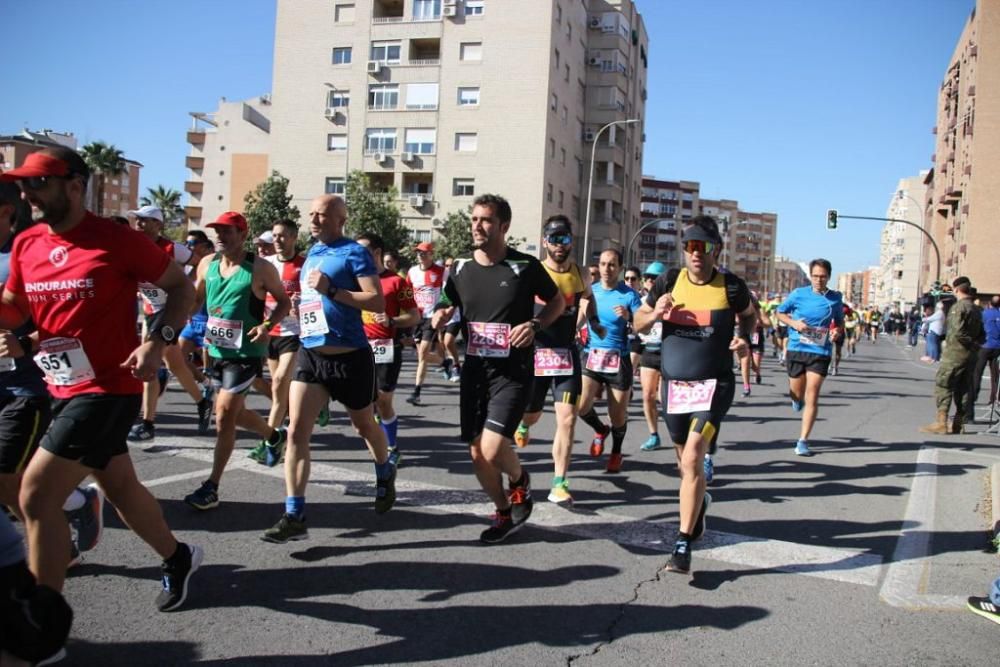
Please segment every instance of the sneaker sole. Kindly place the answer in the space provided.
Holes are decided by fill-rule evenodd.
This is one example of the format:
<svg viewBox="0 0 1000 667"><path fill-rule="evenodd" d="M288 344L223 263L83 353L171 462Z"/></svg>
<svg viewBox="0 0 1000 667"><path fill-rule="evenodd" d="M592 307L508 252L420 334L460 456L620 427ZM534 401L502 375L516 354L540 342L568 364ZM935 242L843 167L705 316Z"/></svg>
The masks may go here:
<svg viewBox="0 0 1000 667"><path fill-rule="evenodd" d="M161 612L168 612L178 609L186 600L188 592L188 587L191 577L200 567L202 563L204 553L202 548L198 546L190 546L191 552L191 568L186 576L182 585L181 595L177 601L171 605L160 609Z"/></svg>
<svg viewBox="0 0 1000 667"><path fill-rule="evenodd" d="M675 573L686 574L690 574L691 571L689 566L687 569L682 569L676 566L672 563L668 563L663 569L663 571Z"/></svg>
<svg viewBox="0 0 1000 667"><path fill-rule="evenodd" d="M197 509L201 511L205 511L216 508L221 503L217 500L213 503L208 503L200 505L185 498L184 503L193 508Z"/></svg>
<svg viewBox="0 0 1000 667"><path fill-rule="evenodd" d="M487 544L496 544L500 543L504 541L510 536L515 533L519 531L524 524L524 522L513 525L509 531L508 531L502 536L496 539L489 540L484 538L481 535L480 540L481 542Z"/></svg>
<svg viewBox="0 0 1000 667"><path fill-rule="evenodd" d="M80 548L81 552L93 550L100 542L103 532L103 512L105 499L102 491L97 483L90 483L87 488L96 490L97 504L95 515L97 523L97 528L96 535L91 545L87 549Z"/></svg>
<svg viewBox="0 0 1000 667"><path fill-rule="evenodd" d="M391 510L394 505L396 499L396 495L394 483L396 478L396 472L394 471L392 476L388 481L386 497L380 500L376 498L375 505L375 512L378 514L384 514ZM380 503L388 503L388 506L384 506L380 507Z"/></svg>
<svg viewBox="0 0 1000 667"><path fill-rule="evenodd" d="M573 501L572 497L564 497L555 496L550 493L546 499L550 502L559 505L571 505Z"/></svg>
<svg viewBox="0 0 1000 667"><path fill-rule="evenodd" d="M988 619L996 623L1000 624L1000 614L983 609L975 602L970 599L967 603L967 608L974 613L980 616Z"/></svg>
<svg viewBox="0 0 1000 667"><path fill-rule="evenodd" d="M265 535L260 536L260 539L265 542L275 544L286 544L293 541L303 541L309 539L309 534L307 532L303 534L288 537L283 540L271 536Z"/></svg>

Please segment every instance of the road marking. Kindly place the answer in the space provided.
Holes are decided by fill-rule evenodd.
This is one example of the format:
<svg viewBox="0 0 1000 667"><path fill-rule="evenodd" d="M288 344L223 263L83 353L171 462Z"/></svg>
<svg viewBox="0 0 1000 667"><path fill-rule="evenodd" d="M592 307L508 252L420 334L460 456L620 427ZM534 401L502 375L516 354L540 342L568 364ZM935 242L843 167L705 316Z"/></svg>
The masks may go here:
<svg viewBox="0 0 1000 667"><path fill-rule="evenodd" d="M935 508L938 457L939 449L922 446L919 451L903 524L908 527L899 538L892 560L886 569L886 576L879 596L890 605L911 609L948 609L963 608L966 601L964 597L924 593L931 563L928 558Z"/></svg>
<svg viewBox="0 0 1000 667"><path fill-rule="evenodd" d="M182 473L150 480L143 480L142 484L147 487L151 487L168 484L194 478L200 478L205 479L211 473L212 469L208 468L201 470L193 471L186 473Z"/></svg>
<svg viewBox="0 0 1000 667"><path fill-rule="evenodd" d="M876 587L881 574L882 557L860 551L804 544L709 530L698 544L697 557L755 568L795 573L835 581ZM669 553L676 538L676 525L642 520L608 511L574 512L540 500L535 505L530 524L579 537L612 541L616 543ZM459 513L482 518L494 511L491 504L483 502L484 494L477 490L462 490L426 483L398 480L396 486L398 503L436 512L451 514ZM347 495L372 497L374 488L373 472L365 473L313 461L309 482ZM239 449L227 467L283 479L283 467L268 468L240 456ZM198 461L211 462L213 454L210 450L178 449L164 453Z"/></svg>

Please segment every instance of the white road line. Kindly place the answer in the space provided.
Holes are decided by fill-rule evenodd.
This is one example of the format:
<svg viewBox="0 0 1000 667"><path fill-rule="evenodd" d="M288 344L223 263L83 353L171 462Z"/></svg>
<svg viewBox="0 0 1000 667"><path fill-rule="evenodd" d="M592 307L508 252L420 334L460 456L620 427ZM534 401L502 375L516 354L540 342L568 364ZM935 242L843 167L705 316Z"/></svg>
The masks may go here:
<svg viewBox="0 0 1000 667"><path fill-rule="evenodd" d="M879 596L890 605L912 609L952 609L965 607L965 597L924 593L930 566L928 558L935 508L937 478L938 448L922 447L919 452L904 519L904 525L908 526L899 539L891 562L886 569L886 576Z"/></svg>
<svg viewBox="0 0 1000 667"><path fill-rule="evenodd" d="M696 549L696 557L755 568L795 573L830 580L876 587L881 574L882 557L854 550L810 545L709 530ZM676 538L676 527L671 524L650 522L608 511L588 512L569 511L538 498L530 524L585 538L607 540L620 544L669 553ZM492 512L492 506L484 501L484 494L477 490L462 490L401 479L397 481L397 502L429 511L484 517ZM310 482L347 495L371 496L373 492L373 472L364 473L327 464L312 462ZM239 450L228 467L282 479L284 475L282 467L268 468L241 457ZM199 461L212 461L212 451L184 449L165 453Z"/></svg>
<svg viewBox="0 0 1000 667"><path fill-rule="evenodd" d="M211 472L211 468L200 470L168 476L151 480L142 480L142 484L147 487L151 487L168 484L195 478L200 478L205 479Z"/></svg>

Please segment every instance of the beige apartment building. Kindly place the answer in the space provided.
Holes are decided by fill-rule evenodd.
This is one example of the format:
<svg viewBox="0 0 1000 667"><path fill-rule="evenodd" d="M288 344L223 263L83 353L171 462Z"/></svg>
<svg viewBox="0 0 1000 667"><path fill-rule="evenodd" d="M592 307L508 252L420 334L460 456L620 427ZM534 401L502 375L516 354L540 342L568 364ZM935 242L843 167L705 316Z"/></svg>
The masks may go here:
<svg viewBox="0 0 1000 667"><path fill-rule="evenodd" d="M303 214L312 198L322 192L344 194L346 176L355 169L365 172L378 186L397 188L401 215L418 240L433 240L436 228L449 212L467 210L476 195L491 192L507 196L515 214L509 235L527 238L521 249L538 254L542 220L560 212L575 221L580 253L587 207L591 149L597 139L589 233L592 252L608 245L622 246L638 224L649 38L632 0L278 0L270 123L269 166L290 179L290 193ZM636 119L637 123L614 125L599 133L608 123Z"/></svg>
<svg viewBox="0 0 1000 667"><path fill-rule="evenodd" d="M929 173L925 171L916 176L899 180L895 193L891 196L885 217L894 220L903 220L913 224L887 221L883 227L880 245L880 264L876 284L876 302L883 305L892 304L898 305L904 312L918 301L920 295L927 289L922 289L920 282L921 255L925 244L924 234L916 227L924 228L924 216L923 207L926 201L926 187L923 182ZM928 259L934 265L935 260L933 255Z"/></svg>
<svg viewBox="0 0 1000 667"><path fill-rule="evenodd" d="M777 256L774 259L773 282L770 286L770 292L784 298L793 290L811 284L807 272L808 266L785 257Z"/></svg>
<svg viewBox="0 0 1000 667"><path fill-rule="evenodd" d="M214 220L223 212L230 210L244 211L244 196L269 176L270 128L270 96L263 95L249 100L229 102L223 97L214 112L191 112L192 122L187 134L187 142L191 146L184 162L190 173L183 187L189 198L185 207L185 213L190 227L201 227Z"/></svg>
<svg viewBox="0 0 1000 667"><path fill-rule="evenodd" d="M932 160L933 168L924 181L928 187L926 216L932 233L942 253L942 281L949 281L960 275L967 275L982 293L1000 293L1000 265L997 261L997 218L1000 213L1000 189L997 185L997 173L1000 168L1000 0L980 0L968 20L949 63L938 94L937 121L933 129L936 147ZM933 250L924 248L921 285L927 286L934 280Z"/></svg>
<svg viewBox="0 0 1000 667"><path fill-rule="evenodd" d="M655 260L663 262L668 268L679 267L683 262L679 242L679 232L684 221L696 216L700 208L700 183L692 181L667 181L648 176L642 176L640 213L643 226L630 249L631 263L638 263L643 267Z"/></svg>

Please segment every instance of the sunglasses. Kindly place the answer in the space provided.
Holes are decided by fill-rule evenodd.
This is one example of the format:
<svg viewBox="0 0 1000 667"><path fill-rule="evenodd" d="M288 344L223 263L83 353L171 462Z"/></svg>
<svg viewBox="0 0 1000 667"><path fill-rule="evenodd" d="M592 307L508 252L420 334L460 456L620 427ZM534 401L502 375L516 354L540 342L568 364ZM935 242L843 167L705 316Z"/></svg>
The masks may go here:
<svg viewBox="0 0 1000 667"><path fill-rule="evenodd" d="M20 183L23 189L38 190L45 188L51 179L67 179L73 176L71 172L65 176L42 176L28 177L20 180Z"/></svg>
<svg viewBox="0 0 1000 667"><path fill-rule="evenodd" d="M711 254L718 246L716 243L699 240L688 240L683 243L683 248L686 253L691 253L698 252L702 254Z"/></svg>
<svg viewBox="0 0 1000 667"><path fill-rule="evenodd" d="M547 242L552 245L568 245L572 243L572 236L567 234L558 234L556 235L550 235L545 238Z"/></svg>
<svg viewBox="0 0 1000 667"><path fill-rule="evenodd" d="M630 282L639 280L639 276L631 275L626 275L624 278L625 281L629 281Z"/></svg>
<svg viewBox="0 0 1000 667"><path fill-rule="evenodd" d="M647 274L643 276L643 280L648 281L655 281L658 276L656 275L651 274Z"/></svg>

